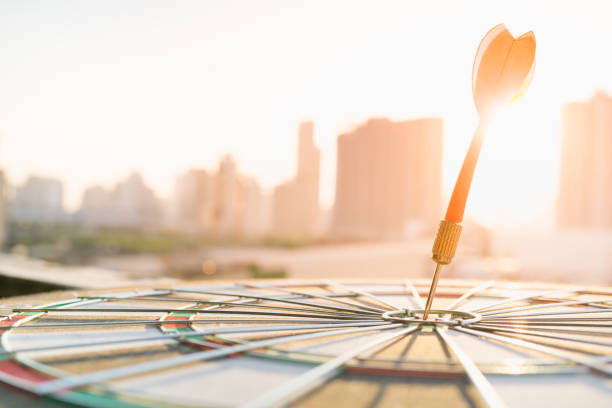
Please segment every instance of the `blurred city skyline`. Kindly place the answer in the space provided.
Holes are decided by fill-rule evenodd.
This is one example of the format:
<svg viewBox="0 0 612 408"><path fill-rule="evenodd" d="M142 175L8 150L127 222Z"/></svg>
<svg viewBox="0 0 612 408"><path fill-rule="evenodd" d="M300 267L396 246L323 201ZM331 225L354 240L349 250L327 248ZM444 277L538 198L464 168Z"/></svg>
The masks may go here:
<svg viewBox="0 0 612 408"><path fill-rule="evenodd" d="M589 99L597 89L612 93L612 60L597 44L612 35L605 3L582 1L579 5L557 2L447 2L440 4L400 2L369 3L347 2L185 2L175 8L164 2L81 2L27 3L14 1L0 5L0 44L6 59L0 70L0 87L4 95L0 104L0 163L13 184L22 184L30 173L64 179L69 210L78 208L83 190L94 183L109 186L137 169L162 197L171 197L176 177L187 168L213 168L221 156L231 152L242 171L256 178L268 191L295 173L296 125L306 119L316 122L315 142L321 149L321 203L329 209L334 201L337 135L351 131L371 117L388 117L394 120L440 117L444 120L442 200L445 204L475 126L476 116L471 97L471 64L479 39L494 23L505 22L514 35L533 29L539 42L535 80L526 97L506 111L487 135L467 212L488 226L515 226L552 225L558 189L561 142L561 108L564 103Z"/></svg>
<svg viewBox="0 0 612 408"><path fill-rule="evenodd" d="M273 232L292 231L295 224L290 221L296 218L295 211L303 197L293 191L285 193L285 202L279 205L277 196L295 181L290 177L274 186L262 188L259 180L251 174L247 174L231 152L220 156L212 166L183 167L173 180L172 192L163 196L140 170L134 169L114 180L104 183L88 183L80 192L75 203L67 203L66 180L44 174L30 173L20 185L6 177L6 170L2 175L9 188L7 198L11 201L15 219L50 222L92 221L81 217L84 210L91 209L92 204L100 214L109 209L103 206L112 200L113 192L125 184L134 184L136 189L133 194L122 199L129 207L132 200L145 202L155 200L158 211L146 211L149 216L142 225L151 224L151 218L160 218L155 224L160 226L173 224L176 220L170 220L181 194L177 191L182 180L195 172L213 174L216 166L224 167L224 163L232 166L232 171L255 186L258 195L268 198L266 214L266 230ZM445 139L444 122L441 118L418 118L394 123L387 118L370 118L348 131L337 135L337 145L344 135L368 129L362 142L364 149L381 148L391 148L387 155L395 150L393 143L386 147L388 141L376 140L381 137L391 135L407 123L408 127L398 134L402 138L413 134L419 141L407 148L402 146L396 161L386 159L381 162L374 162L373 166L380 167L386 161L390 168L384 173L372 177L372 186L387 178L396 189L417 182L420 188L409 193L400 191L394 195L405 194L408 201L396 204L404 216L395 217L396 228L404 229L403 220L408 219L433 221L441 216L443 207L447 204L448 191L443 191L444 165L441 161L443 154L438 152ZM611 126L606 115L612 111L612 98L599 89L591 98L583 101L573 101L563 105L563 119L565 124L560 131L560 136L574 131L575 136L568 140L561 140L561 151L556 152L561 156L555 159L563 162L561 167L556 167L558 183L554 191L554 200L546 221L539 220L535 225L518 224L520 228L533 228L563 226L573 226L560 220L568 206L576 207L575 200L592 203L606 219L612 216L606 209L609 199L601 200L602 194L608 198L608 192L600 188L607 180L609 169L604 163L584 166L602 155L606 156L609 146L607 130ZM339 198L338 173L334 177L335 194L331 203L320 202L320 184L321 152L315 144L315 122L305 121L298 124L298 133L293 154L296 174L300 173L304 158L300 152L303 148L302 129L307 125L309 142L317 152L315 162L309 165L316 168L316 175L310 183L315 195L315 207L322 213L317 216L311 215L300 220L312 231L304 236L312 235L313 228L324 235L334 231L332 218ZM491 184L506 183L510 185L523 185L529 176L524 170L513 167L517 162L507 155L504 162L509 166L505 169L499 169L495 176L476 182L474 190L491 189ZM25 190L34 194L25 201L33 204L42 197L49 197L49 203L45 199L30 218L27 214L29 208L19 209L19 194ZM492 202L506 199L514 193L516 189L510 188L503 194L487 192L479 206L490 206ZM510 225L512 219L497 224L488 222L477 214L469 214L469 218L489 228L502 230ZM362 183L363 175L352 174L357 168L352 169L342 170L335 168L335 172L341 172L353 183ZM354 196L341 208L346 211L357 202L364 202L370 194L366 191L360 197ZM427 216L414 217L414 210L406 210L414 205L429 207ZM574 106L590 107L590 117L575 117ZM495 155L484 149L483 161L499 160ZM584 206L573 209L578 217L585 217L588 211ZM433 133L418 123L436 122L436 129ZM131 221L124 222L118 219L110 223L103 222L99 225L131 225ZM204 203L209 197L189 197L189 201ZM386 202L385 195L376 194L377 199L371 204ZM94 226L98 217L112 219L114 214L94 215ZM578 221L572 224L576 227L588 227L589 223ZM285 207L286 212L278 217L271 213ZM591 194L581 198L575 196L579 190ZM609 221L595 222L593 226L609 225ZM394 171L406 166L415 171ZM365 156L360 155L353 158L358 162L364 160ZM522 173L527 177L522 181L516 175ZM140 190L146 190L145 198L140 197ZM436 198L422 196L427 191ZM182 226L188 230L189 218ZM505 129L495 129L495 123L492 129L501 133ZM569 156L575 156L571 163L567 162ZM586 179L590 187L582 187ZM411 159L406 163L402 163L409 155ZM523 201L523 205L529 205L529 199ZM504 182L494 177L505 177ZM192 212L191 220L198 219ZM358 223L359 216L352 221ZM440 214L431 218L432 213ZM506 128L506 136L511 136ZM78 216L71 219L70 214ZM595 180L589 179L595 174ZM510 145L504 144L506 150ZM197 187L190 186L191 191ZM567 167L564 173L563 164ZM419 198L415 200L415 192Z"/></svg>

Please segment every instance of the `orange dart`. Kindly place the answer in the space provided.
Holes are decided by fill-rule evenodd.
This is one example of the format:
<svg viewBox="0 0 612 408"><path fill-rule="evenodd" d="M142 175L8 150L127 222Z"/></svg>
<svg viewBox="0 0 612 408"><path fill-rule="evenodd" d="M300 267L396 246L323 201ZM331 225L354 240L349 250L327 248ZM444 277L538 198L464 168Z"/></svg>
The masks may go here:
<svg viewBox="0 0 612 408"><path fill-rule="evenodd" d="M423 318L427 319L436 289L441 265L449 264L454 256L461 232L465 207L485 133L487 123L496 109L515 100L525 92L531 81L535 66L535 35L530 31L515 39L504 25L500 24L491 29L480 42L473 65L472 88L474 102L479 115L479 122L460 171L451 197L445 217L440 223L432 250L432 259L437 263L426 304Z"/></svg>

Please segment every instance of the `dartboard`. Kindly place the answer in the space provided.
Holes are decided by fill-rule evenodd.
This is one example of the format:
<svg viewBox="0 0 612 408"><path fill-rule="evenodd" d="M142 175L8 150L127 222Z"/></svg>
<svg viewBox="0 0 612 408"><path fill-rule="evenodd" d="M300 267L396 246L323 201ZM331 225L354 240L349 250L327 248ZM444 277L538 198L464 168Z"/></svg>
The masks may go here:
<svg viewBox="0 0 612 408"><path fill-rule="evenodd" d="M237 407L293 406L298 407L507 406L612 406L612 289L558 285L441 280L429 319L423 320L423 296L427 294L428 281L290 281L200 282L168 287L121 290L65 298L34 307L16 307L1 318L0 381L9 386L3 393L23 391L42 400L91 407Z"/></svg>

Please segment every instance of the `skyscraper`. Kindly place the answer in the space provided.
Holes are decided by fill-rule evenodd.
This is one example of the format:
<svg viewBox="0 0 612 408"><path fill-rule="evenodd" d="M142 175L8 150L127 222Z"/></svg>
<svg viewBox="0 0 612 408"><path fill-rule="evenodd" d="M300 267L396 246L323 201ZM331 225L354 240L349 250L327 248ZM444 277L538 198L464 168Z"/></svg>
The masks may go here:
<svg viewBox="0 0 612 408"><path fill-rule="evenodd" d="M320 150L314 143L314 123L309 121L300 124L298 134L297 170L294 178L277 186L274 191L273 202L273 219L272 232L276 235L288 237L306 237L316 234L319 214L319 189L320 167Z"/></svg>
<svg viewBox="0 0 612 408"><path fill-rule="evenodd" d="M603 92L598 92L587 102L576 102L565 105L563 109L560 185L557 207L557 222L560 227L593 227L612 228L612 159L612 99Z"/></svg>
<svg viewBox="0 0 612 408"><path fill-rule="evenodd" d="M142 227L159 226L162 219L162 207L160 201L151 188L147 186L142 176L138 173L133 173L124 180L119 182L110 191L100 186L94 186L85 190L77 219L86 224L98 226Z"/></svg>
<svg viewBox="0 0 612 408"><path fill-rule="evenodd" d="M249 239L258 238L264 235L267 231L268 224L267 211L267 201L257 181L251 177L243 176L239 178L238 190L238 202L239 208L237 224L237 237L244 239Z"/></svg>
<svg viewBox="0 0 612 408"><path fill-rule="evenodd" d="M259 185L255 179L244 175L239 172L234 160L230 155L226 155L221 160L216 171L209 172L201 169L191 169L177 178L175 189L174 216L174 226L184 231L195 233L203 233L212 237L227 239L252 239L260 237L266 232L267 224L265 199Z"/></svg>
<svg viewBox="0 0 612 408"><path fill-rule="evenodd" d="M61 181L56 179L33 176L29 176L24 185L17 188L10 207L10 218L19 222L48 223L59 222L65 220L65 214L63 206L63 185Z"/></svg>
<svg viewBox="0 0 612 408"><path fill-rule="evenodd" d="M183 230L195 233L210 233L213 225L214 217L215 190L216 182L215 176L202 169L191 169L178 177L175 188L175 197L176 220L177 226Z"/></svg>
<svg viewBox="0 0 612 408"><path fill-rule="evenodd" d="M234 159L230 155L226 155L219 164L217 175L217 181L215 193L216 199L215 213L216 233L221 237L236 236L238 212L238 173Z"/></svg>
<svg viewBox="0 0 612 408"><path fill-rule="evenodd" d="M383 239L402 237L409 221L434 223L440 217L441 199L441 172L443 124L442 119L430 118L395 122L385 119L371 119L351 132L339 135L337 143L336 191L331 232L334 236Z"/></svg>

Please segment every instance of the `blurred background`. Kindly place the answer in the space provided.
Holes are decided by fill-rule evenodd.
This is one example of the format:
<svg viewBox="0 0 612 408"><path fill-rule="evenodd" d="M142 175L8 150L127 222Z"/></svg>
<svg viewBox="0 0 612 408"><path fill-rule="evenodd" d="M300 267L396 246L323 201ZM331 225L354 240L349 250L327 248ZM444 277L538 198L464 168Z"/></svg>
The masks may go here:
<svg viewBox="0 0 612 408"><path fill-rule="evenodd" d="M533 29L537 40L537 69L529 93L494 119L484 145L467 208L463 236L454 263L443 271L443 277L531 280L612 285L612 70L610 6L603 1L382 1L376 2L344 1L57 1L3 1L0 5L0 157L2 198L0 202L0 270L5 296L21 290L19 285L98 286L157 279L325 278L431 277L434 265L430 258L432 242L478 119L471 98L471 69L478 42L491 27L503 22L515 36Z"/></svg>

